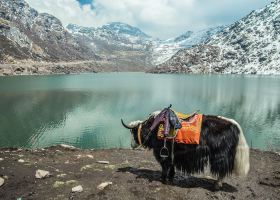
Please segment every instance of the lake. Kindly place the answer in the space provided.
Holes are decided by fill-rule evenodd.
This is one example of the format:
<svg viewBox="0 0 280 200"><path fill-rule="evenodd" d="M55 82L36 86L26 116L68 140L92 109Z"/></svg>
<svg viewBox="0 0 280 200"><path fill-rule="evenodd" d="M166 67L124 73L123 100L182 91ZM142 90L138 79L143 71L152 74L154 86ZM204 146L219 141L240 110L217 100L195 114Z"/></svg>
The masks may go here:
<svg viewBox="0 0 280 200"><path fill-rule="evenodd" d="M234 119L240 123L250 147L266 150L280 150L280 76L215 75L179 75L132 73L100 73L98 74L68 75L32 76L0 77L0 147L27 147L31 148L48 146L63 143L86 149L97 148L130 148L130 132L121 126L120 120L122 118L127 122L139 119L144 119L152 112L172 104L174 110L186 113L190 113L199 110L204 114L220 115Z"/></svg>

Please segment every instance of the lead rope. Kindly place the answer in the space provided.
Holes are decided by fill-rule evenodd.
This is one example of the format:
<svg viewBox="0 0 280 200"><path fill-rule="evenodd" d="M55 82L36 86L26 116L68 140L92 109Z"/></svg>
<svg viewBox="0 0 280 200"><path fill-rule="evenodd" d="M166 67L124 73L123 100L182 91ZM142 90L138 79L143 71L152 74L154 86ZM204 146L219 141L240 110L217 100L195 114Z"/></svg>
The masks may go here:
<svg viewBox="0 0 280 200"><path fill-rule="evenodd" d="M173 167L174 164L174 143L175 139L173 137L172 141L171 154L171 163Z"/></svg>
<svg viewBox="0 0 280 200"><path fill-rule="evenodd" d="M173 138L172 139L171 153L171 163L173 167L174 164L174 147L175 139L178 133L178 129L177 129L175 134Z"/></svg>
<svg viewBox="0 0 280 200"><path fill-rule="evenodd" d="M140 124L137 131L138 141L140 145L141 146L142 146L141 135L142 123L140 123Z"/></svg>

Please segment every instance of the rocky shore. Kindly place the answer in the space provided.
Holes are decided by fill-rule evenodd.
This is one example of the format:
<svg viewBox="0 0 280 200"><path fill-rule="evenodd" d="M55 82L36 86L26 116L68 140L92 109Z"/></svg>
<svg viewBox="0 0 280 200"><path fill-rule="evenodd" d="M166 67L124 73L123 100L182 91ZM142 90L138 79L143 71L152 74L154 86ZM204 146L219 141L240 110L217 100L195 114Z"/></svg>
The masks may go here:
<svg viewBox="0 0 280 200"><path fill-rule="evenodd" d="M91 60L84 61L58 62L41 62L29 61L17 63L5 64L0 64L0 76L4 76L27 75L39 75L62 74L72 74L89 73L108 72L129 71L133 72L134 71L142 71L144 70L142 65L137 66L129 61L130 60L118 60L117 62L106 60L97 60L99 61Z"/></svg>
<svg viewBox="0 0 280 200"><path fill-rule="evenodd" d="M279 199L280 189L280 155L272 152L264 152L257 150L251 150L251 157L250 155L251 167L250 172L246 178L229 177L225 179L222 189L216 192L213 187L214 180L210 176L202 175L185 176L177 171L173 185L166 185L160 182L160 167L153 157L151 151L143 150L114 149L108 150L82 150L65 146L56 146L43 149L28 149L6 148L0 150L0 199L80 199L189 199Z"/></svg>

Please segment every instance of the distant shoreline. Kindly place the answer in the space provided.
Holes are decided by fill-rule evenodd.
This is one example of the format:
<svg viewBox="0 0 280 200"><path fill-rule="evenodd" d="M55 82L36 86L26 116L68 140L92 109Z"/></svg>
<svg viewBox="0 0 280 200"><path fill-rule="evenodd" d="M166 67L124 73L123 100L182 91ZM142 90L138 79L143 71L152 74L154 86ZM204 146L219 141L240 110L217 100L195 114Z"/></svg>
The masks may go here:
<svg viewBox="0 0 280 200"><path fill-rule="evenodd" d="M74 74L87 73L110 72L124 72L128 71L133 72L145 72L146 66L142 68L139 66L130 65L124 61L124 64L114 62L110 61L103 61L88 60L84 61L74 61L66 62L68 61L54 62L35 62L33 61L20 63L0 64L0 76L7 76L30 75L41 75L64 74Z"/></svg>
<svg viewBox="0 0 280 200"><path fill-rule="evenodd" d="M124 60L115 61L97 60L79 60L75 61L43 62L29 61L14 63L8 63L0 64L0 76L10 76L33 75L50 75L73 74L93 73L112 72L140 72L152 74L192 74L203 75L207 74L228 75L235 75L266 76L279 76L280 74L275 74L241 73L204 73L190 73L186 71L182 70L166 69L159 68L156 66L147 66L135 65L135 63L131 63Z"/></svg>

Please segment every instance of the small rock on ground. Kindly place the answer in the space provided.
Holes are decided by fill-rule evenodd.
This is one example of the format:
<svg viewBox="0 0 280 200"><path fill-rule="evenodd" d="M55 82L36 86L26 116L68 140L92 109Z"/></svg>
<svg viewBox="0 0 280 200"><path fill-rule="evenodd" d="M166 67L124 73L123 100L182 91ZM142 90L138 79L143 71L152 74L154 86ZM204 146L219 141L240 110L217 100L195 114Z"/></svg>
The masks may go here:
<svg viewBox="0 0 280 200"><path fill-rule="evenodd" d="M35 177L39 179L40 179L50 176L50 175L49 171L41 170L36 170L36 172Z"/></svg>
<svg viewBox="0 0 280 200"><path fill-rule="evenodd" d="M4 179L0 177L0 188L4 183Z"/></svg>
<svg viewBox="0 0 280 200"><path fill-rule="evenodd" d="M77 186L72 188L72 192L82 192L83 190L82 186L80 185Z"/></svg>
<svg viewBox="0 0 280 200"><path fill-rule="evenodd" d="M89 158L93 158L93 156L91 155L85 155Z"/></svg>
<svg viewBox="0 0 280 200"><path fill-rule="evenodd" d="M109 164L109 161L97 161L97 163L104 164Z"/></svg>
<svg viewBox="0 0 280 200"><path fill-rule="evenodd" d="M62 181L55 181L55 183L53 185L54 188L57 188L64 185L65 183Z"/></svg>
<svg viewBox="0 0 280 200"><path fill-rule="evenodd" d="M104 182L100 184L97 186L97 189L102 190L109 185L113 184L111 183L113 182Z"/></svg>

